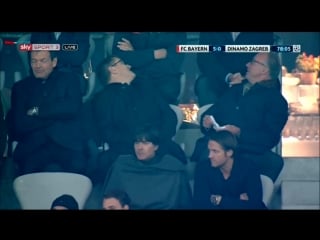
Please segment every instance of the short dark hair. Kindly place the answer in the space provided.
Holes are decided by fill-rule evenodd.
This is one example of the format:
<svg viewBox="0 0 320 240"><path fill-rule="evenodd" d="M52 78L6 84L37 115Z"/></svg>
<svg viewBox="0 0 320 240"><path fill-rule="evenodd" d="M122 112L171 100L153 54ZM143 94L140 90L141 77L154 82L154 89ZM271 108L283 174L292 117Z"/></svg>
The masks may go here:
<svg viewBox="0 0 320 240"><path fill-rule="evenodd" d="M52 51L48 50L50 57L51 61L52 60L55 58L59 59L58 58L58 52L56 51ZM31 54L32 52L36 52L40 50L34 50L32 51L28 51L28 58L30 63L31 58ZM45 51L47 50L42 50Z"/></svg>
<svg viewBox="0 0 320 240"><path fill-rule="evenodd" d="M104 194L103 199L105 199L114 198L118 200L122 206L128 205L129 206L130 206L131 200L129 196L124 190L117 189L113 189L111 190L110 190Z"/></svg>
<svg viewBox="0 0 320 240"><path fill-rule="evenodd" d="M212 131L209 135L209 140L215 141L220 144L225 151L232 150L235 152L236 151L238 146L238 142L236 136L232 133L226 130L221 130L223 131Z"/></svg>
<svg viewBox="0 0 320 240"><path fill-rule="evenodd" d="M31 37L30 41L30 43L35 44L59 44L59 42L54 38L52 38L53 35L48 37L46 34L47 33L41 33L37 32L37 33L32 33ZM58 58L59 51L53 51L49 50L49 53L52 61L54 58ZM32 51L28 51L29 59L31 58L31 52L34 52ZM35 39L34 37L33 39L32 35L36 35ZM61 49L60 47L60 51L62 51ZM37 51L39 50L35 50L33 51Z"/></svg>
<svg viewBox="0 0 320 240"><path fill-rule="evenodd" d="M79 206L78 203L75 198L71 195L67 194L64 194L58 197L52 202L51 209L55 209L53 208L57 206L62 206L70 210L79 210Z"/></svg>
<svg viewBox="0 0 320 240"><path fill-rule="evenodd" d="M121 58L115 55L111 55L105 58L98 64L96 72L97 79L98 79L102 85L106 85L109 81L110 77L110 72L106 69L108 69L108 67L112 65L114 59L117 58L121 59Z"/></svg>
<svg viewBox="0 0 320 240"><path fill-rule="evenodd" d="M147 141L152 143L155 145L159 145L160 143L160 134L158 129L152 126L147 125L136 129L135 135L134 142L142 142Z"/></svg>

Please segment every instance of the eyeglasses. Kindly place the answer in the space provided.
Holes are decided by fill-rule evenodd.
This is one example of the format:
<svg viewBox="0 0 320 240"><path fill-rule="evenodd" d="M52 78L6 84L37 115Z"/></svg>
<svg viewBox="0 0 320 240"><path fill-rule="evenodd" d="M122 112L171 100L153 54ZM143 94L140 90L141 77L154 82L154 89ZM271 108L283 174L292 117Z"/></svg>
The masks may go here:
<svg viewBox="0 0 320 240"><path fill-rule="evenodd" d="M251 64L255 63L261 65L265 67L269 67L267 65L261 62L254 59L250 61Z"/></svg>
<svg viewBox="0 0 320 240"><path fill-rule="evenodd" d="M109 66L115 67L113 66L115 66L119 63L123 63L123 62L120 58L119 60Z"/></svg>

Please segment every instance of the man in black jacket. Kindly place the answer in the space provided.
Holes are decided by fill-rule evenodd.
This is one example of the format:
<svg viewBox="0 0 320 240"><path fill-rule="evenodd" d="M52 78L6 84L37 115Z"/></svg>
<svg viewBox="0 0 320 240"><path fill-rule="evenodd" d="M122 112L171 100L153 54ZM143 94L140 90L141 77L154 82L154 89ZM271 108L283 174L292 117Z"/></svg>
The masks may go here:
<svg viewBox="0 0 320 240"><path fill-rule="evenodd" d="M58 165L60 170L81 173L85 171L84 144L85 140L82 132L79 115L82 107L81 90L77 75L71 72L64 72L55 70L58 60L54 51L30 51L30 62L33 74L14 84L11 97L12 107L12 127L14 140L19 142L13 154L13 159L18 165L20 174L47 170L47 166Z"/></svg>

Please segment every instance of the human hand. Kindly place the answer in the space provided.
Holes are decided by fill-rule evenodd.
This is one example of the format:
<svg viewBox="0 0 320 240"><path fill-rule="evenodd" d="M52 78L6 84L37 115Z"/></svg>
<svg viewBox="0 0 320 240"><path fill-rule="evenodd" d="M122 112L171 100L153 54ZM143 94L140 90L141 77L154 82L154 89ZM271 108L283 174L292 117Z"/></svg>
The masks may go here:
<svg viewBox="0 0 320 240"><path fill-rule="evenodd" d="M220 203L222 199L222 196L220 195L216 195L212 194L210 197L210 200L213 205L218 206Z"/></svg>
<svg viewBox="0 0 320 240"><path fill-rule="evenodd" d="M27 111L27 115L29 116L38 115L39 111L39 108L37 107L33 107Z"/></svg>
<svg viewBox="0 0 320 240"><path fill-rule="evenodd" d="M248 193L243 193L241 194L240 195L240 200L249 200L249 198L247 194Z"/></svg>
<svg viewBox="0 0 320 240"><path fill-rule="evenodd" d="M240 128L234 125L226 124L228 125L224 125L223 128L224 129L218 129L221 130L226 130L232 133L237 136L240 136L241 130Z"/></svg>
<svg viewBox="0 0 320 240"><path fill-rule="evenodd" d="M207 129L208 129L212 128L213 124L213 121L211 117L213 116L210 115L205 115L202 122L202 126Z"/></svg>
<svg viewBox="0 0 320 240"><path fill-rule="evenodd" d="M124 38L123 37L121 42L120 40L117 45L117 46L120 50L127 51L134 51L134 49L130 41Z"/></svg>
<svg viewBox="0 0 320 240"><path fill-rule="evenodd" d="M157 59L163 59L167 57L167 50L163 48L161 49L154 50L154 58Z"/></svg>
<svg viewBox="0 0 320 240"><path fill-rule="evenodd" d="M229 86L233 86L232 85L241 83L245 78L240 74L242 73L237 72L239 73L235 73L229 76Z"/></svg>

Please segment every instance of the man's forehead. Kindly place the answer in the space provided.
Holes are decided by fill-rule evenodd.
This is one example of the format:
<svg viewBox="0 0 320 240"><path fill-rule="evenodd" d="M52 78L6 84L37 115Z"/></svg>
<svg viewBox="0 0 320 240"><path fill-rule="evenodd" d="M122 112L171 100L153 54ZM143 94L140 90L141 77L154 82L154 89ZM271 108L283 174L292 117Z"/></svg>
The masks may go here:
<svg viewBox="0 0 320 240"><path fill-rule="evenodd" d="M31 52L31 56L35 56L46 57L50 56L50 52L48 51L42 50L40 51L33 51Z"/></svg>
<svg viewBox="0 0 320 240"><path fill-rule="evenodd" d="M254 59L256 59L265 60L267 57L267 53L259 53L255 55Z"/></svg>

